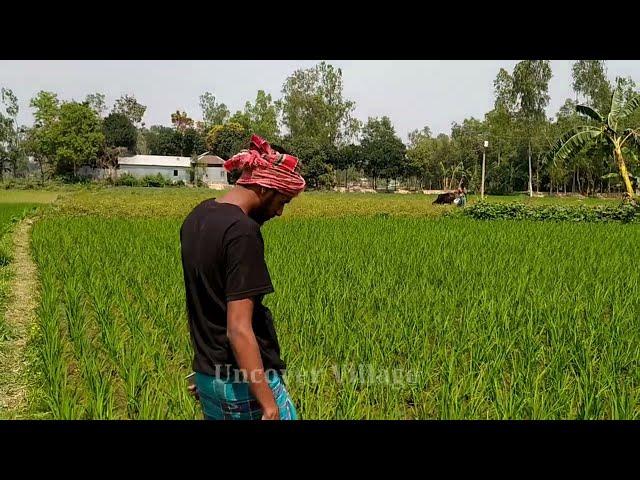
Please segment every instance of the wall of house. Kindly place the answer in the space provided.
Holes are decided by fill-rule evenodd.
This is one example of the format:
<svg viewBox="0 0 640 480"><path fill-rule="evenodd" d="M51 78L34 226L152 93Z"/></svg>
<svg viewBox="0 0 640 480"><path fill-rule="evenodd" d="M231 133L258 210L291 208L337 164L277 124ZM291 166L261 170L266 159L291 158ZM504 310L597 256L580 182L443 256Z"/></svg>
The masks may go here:
<svg viewBox="0 0 640 480"><path fill-rule="evenodd" d="M202 180L206 183L227 184L227 173L222 166L218 167L206 167Z"/></svg>
<svg viewBox="0 0 640 480"><path fill-rule="evenodd" d="M170 180L177 181L181 180L186 183L190 182L190 178L189 169L182 167L170 167L152 166L138 165L132 166L124 165L120 165L118 172L118 176L128 173L136 177L141 178L148 175L156 175L159 173L164 177Z"/></svg>

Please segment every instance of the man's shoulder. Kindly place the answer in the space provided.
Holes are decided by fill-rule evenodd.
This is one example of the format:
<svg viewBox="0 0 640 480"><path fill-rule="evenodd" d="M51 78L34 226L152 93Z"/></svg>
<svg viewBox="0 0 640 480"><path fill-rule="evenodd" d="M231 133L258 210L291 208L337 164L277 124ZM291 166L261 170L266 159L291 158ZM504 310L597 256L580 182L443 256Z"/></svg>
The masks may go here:
<svg viewBox="0 0 640 480"><path fill-rule="evenodd" d="M241 208L236 205L232 204L218 202L211 198L203 201L197 205L193 209L184 220L183 224L194 223L198 225L198 230L201 234L207 231L215 231L219 233L230 234L231 236L248 235L259 235L260 231L260 226L251 218L244 213Z"/></svg>
<svg viewBox="0 0 640 480"><path fill-rule="evenodd" d="M211 203L215 201L214 199L210 198L202 201L194 206L189 212L184 219L184 223L196 217L201 216L203 212Z"/></svg>
<svg viewBox="0 0 640 480"><path fill-rule="evenodd" d="M260 225L241 211L235 211L230 217L227 233L233 236L243 236L247 235L252 236L260 236Z"/></svg>

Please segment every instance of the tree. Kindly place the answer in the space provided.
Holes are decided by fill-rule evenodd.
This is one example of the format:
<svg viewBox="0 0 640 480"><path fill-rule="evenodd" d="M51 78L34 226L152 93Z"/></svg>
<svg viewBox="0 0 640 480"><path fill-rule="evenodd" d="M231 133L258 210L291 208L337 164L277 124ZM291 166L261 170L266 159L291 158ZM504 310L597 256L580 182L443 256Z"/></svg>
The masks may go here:
<svg viewBox="0 0 640 480"><path fill-rule="evenodd" d="M536 129L532 133L531 137L530 150L535 160L535 182L536 192L540 194L540 188L547 177L548 169L548 151L553 145L557 129L548 121L541 121Z"/></svg>
<svg viewBox="0 0 640 480"><path fill-rule="evenodd" d="M337 149L349 143L356 135L360 127L360 122L352 116L356 103L343 98L342 72L324 61L311 68L297 70L286 79L282 89L283 99L273 103L273 107L282 113L282 123L287 131L282 139L303 161L303 175L313 186L330 185L334 182L332 165L337 161ZM273 115L268 96L259 94L256 104L262 103L268 114L261 116L270 120L265 123L273 129ZM256 121L258 116L254 114L251 120Z"/></svg>
<svg viewBox="0 0 640 480"><path fill-rule="evenodd" d="M55 125L58 120L60 108L59 101L56 94L52 92L41 91L30 100L30 106L35 109L34 114L35 121L32 129L30 129L27 135L26 148L28 154L32 155L40 167L41 179L44 183L45 173L45 164L54 168L56 155L56 136Z"/></svg>
<svg viewBox="0 0 640 480"><path fill-rule="evenodd" d="M548 87L548 83L552 76L550 64L549 60L527 60L519 62L515 67L513 74L513 89L519 110L520 115L527 119L538 120L545 117L545 109L549 102Z"/></svg>
<svg viewBox="0 0 640 480"><path fill-rule="evenodd" d="M202 153L206 150L205 141L196 129L192 128L187 128L181 135L181 155L185 156L189 156L198 155Z"/></svg>
<svg viewBox="0 0 640 480"><path fill-rule="evenodd" d="M100 119L96 113L87 104L74 102L64 103L59 107L56 95L49 92L40 92L29 103L36 109L34 114L36 121L33 129L29 130L27 143L28 149L40 163L42 174L44 163L50 163L56 173L61 174L67 174L72 172L75 177L78 166L84 163L94 164L104 151L105 140Z"/></svg>
<svg viewBox="0 0 640 480"><path fill-rule="evenodd" d="M312 139L303 137L296 137L286 136L283 140L285 149L300 159L302 165L301 174L309 186L313 188L330 187L335 184L333 165L338 158L339 154L336 148L330 145L320 146Z"/></svg>
<svg viewBox="0 0 640 480"><path fill-rule="evenodd" d="M152 126L148 129L142 129L138 135L136 149L138 153L143 154L174 156L191 156L203 153L205 149L205 137L204 132L193 126L195 122L184 112L176 111L171 117L174 128L156 125Z"/></svg>
<svg viewBox="0 0 640 480"><path fill-rule="evenodd" d="M507 70L501 68L494 81L494 86L495 108L503 110L509 114L514 115L516 111L517 100L514 88L514 80Z"/></svg>
<svg viewBox="0 0 640 480"><path fill-rule="evenodd" d="M606 62L602 60L579 60L574 63L572 67L572 87L576 93L582 95L586 101L585 104L605 114L610 113L606 110L610 107L610 103L612 92L612 87L606 76Z"/></svg>
<svg viewBox="0 0 640 480"><path fill-rule="evenodd" d="M18 100L12 90L3 87L0 91L0 99L5 110L5 113L0 112L0 180L4 178L5 161L11 166L12 173L14 177L17 175L18 167L22 162L26 167L26 156L24 151L23 140L25 129L18 125L17 117L19 112Z"/></svg>
<svg viewBox="0 0 640 480"><path fill-rule="evenodd" d="M240 151L249 147L250 136L248 131L241 125L233 122L229 122L223 125L217 125L212 128L208 134L206 140L206 148L215 154L226 160Z"/></svg>
<svg viewBox="0 0 640 480"><path fill-rule="evenodd" d="M332 164L330 162L330 154L326 149L316 147L305 156L305 160L302 164L302 169L301 173L307 183L317 189L323 187L331 187L335 185L334 172Z"/></svg>
<svg viewBox="0 0 640 480"><path fill-rule="evenodd" d="M38 127L53 123L57 118L59 113L60 103L55 93L46 91L40 91L36 96L31 99L30 106L35 109L34 115L35 121L35 126Z"/></svg>
<svg viewBox="0 0 640 480"><path fill-rule="evenodd" d="M529 195L533 195L532 179L531 148L532 138L537 130L545 120L545 109L549 102L548 83L552 76L549 60L524 60L515 65L513 76L513 93L512 97L516 99L516 116L525 126L524 130L528 135Z"/></svg>
<svg viewBox="0 0 640 480"><path fill-rule="evenodd" d="M551 192L554 184L558 189L562 185L564 189L567 182L572 181L571 191L575 193L577 185L578 191L582 191L581 174L592 177L594 172L602 169L603 165L595 165L607 162L595 162L605 156L610 155L610 148L602 142L594 142L573 153L572 157L562 160L558 159L551 165L547 165ZM583 124L584 118L576 109L578 104L573 100L567 99L556 115L556 121L552 128L552 137L556 139L566 132L576 128ZM552 141L546 146L547 154L553 145ZM548 154L544 158L548 161ZM603 171L600 175L607 173Z"/></svg>
<svg viewBox="0 0 640 480"><path fill-rule="evenodd" d="M514 182L516 175L516 164L520 133L513 114L505 107L504 103L496 102L496 107L485 115L485 124L486 138L489 142L490 148L486 150L486 191L492 194L503 194L512 193L514 189Z"/></svg>
<svg viewBox="0 0 640 480"><path fill-rule="evenodd" d="M116 100L112 112L115 113L122 113L130 120L133 125L137 127L141 122L147 107L139 103L133 95L124 95Z"/></svg>
<svg viewBox="0 0 640 480"><path fill-rule="evenodd" d="M522 174L522 166L518 160L522 158L522 153L530 159L529 148L530 139L529 134L532 129L525 125L530 119L524 114L522 97L527 97L527 107L531 105L530 99L532 90L535 96L536 82L530 82L535 75L531 75L535 69L530 61L517 63L513 76L505 68L500 70L494 82L494 90L495 100L494 109L491 113L492 126L490 130L496 136L493 140L499 140L499 146L490 140L492 148L487 152L489 157L489 168L487 178L489 191L496 191L502 193L512 192L523 176L531 178L531 175ZM518 72L516 85L516 68Z"/></svg>
<svg viewBox="0 0 640 480"><path fill-rule="evenodd" d="M226 122L229 116L229 111L227 107L224 103L216 103L216 98L211 92L206 92L199 97L200 101L200 106L202 111L203 121L205 125L205 129L208 131L215 125L221 125Z"/></svg>
<svg viewBox="0 0 640 480"><path fill-rule="evenodd" d="M418 130L409 134L410 143L407 152L407 156L411 171L416 178L420 180L420 185L432 185L437 176L436 174L438 167L433 163L435 146L435 139L432 138L429 130L429 135L422 133L418 133ZM429 127L425 127L423 131Z"/></svg>
<svg viewBox="0 0 640 480"><path fill-rule="evenodd" d="M148 144L149 130L143 127L143 128L137 130L135 153L141 155L146 155L150 154L149 146Z"/></svg>
<svg viewBox="0 0 640 480"><path fill-rule="evenodd" d="M104 114L107 109L105 99L105 95L100 93L96 93L92 94L88 94L85 99L85 104L87 104L98 116L102 118Z"/></svg>
<svg viewBox="0 0 640 480"><path fill-rule="evenodd" d="M47 131L43 128L32 127L26 131L24 146L25 153L32 156L35 162L39 165L41 181L44 183L45 175L45 165L51 164L55 153L51 139L47 138Z"/></svg>
<svg viewBox="0 0 640 480"><path fill-rule="evenodd" d="M6 164L10 163L9 158L9 145L10 140L11 120L0 113L0 181L3 181L5 171L7 167Z"/></svg>
<svg viewBox="0 0 640 480"><path fill-rule="evenodd" d="M121 113L112 113L103 120L103 131L105 138L105 142L108 147L126 147L127 150L132 152L135 150L138 134L137 129L125 115Z"/></svg>
<svg viewBox="0 0 640 480"><path fill-rule="evenodd" d="M182 134L188 129L193 127L194 123L193 119L189 118L186 112L180 112L178 109L176 112L171 114L171 121L175 129Z"/></svg>
<svg viewBox="0 0 640 480"><path fill-rule="evenodd" d="M53 126L53 133L56 150L56 173L63 174L72 173L75 178L78 167L86 163L91 164L97 162L99 153L103 150L105 138L103 134L99 117L91 108L86 105L75 102L63 103L60 108L59 119Z"/></svg>
<svg viewBox="0 0 640 480"><path fill-rule="evenodd" d="M270 142L274 142L278 140L279 136L278 120L279 110L279 104L274 103L270 94L266 94L263 90L259 90L254 103L246 102L244 113L249 121L249 129L253 133L260 136Z"/></svg>
<svg viewBox="0 0 640 480"><path fill-rule="evenodd" d="M115 180L116 173L119 163L119 158L128 154L129 150L125 147L110 147L103 144L103 148L99 151L96 163L96 167L108 170L108 174L111 180Z"/></svg>
<svg viewBox="0 0 640 480"><path fill-rule="evenodd" d="M118 158L136 150L139 132L127 117L121 113L112 113L105 118L102 124L105 141L104 148L98 153L98 167L109 169L109 175L112 179L118 164Z"/></svg>
<svg viewBox="0 0 640 480"><path fill-rule="evenodd" d="M617 77L615 81L616 88L621 90L622 94L622 100L624 103L628 102L638 93L636 89L636 84L631 77ZM624 128L631 127L637 127L640 123L640 110L636 110L623 119L621 124L619 126Z"/></svg>
<svg viewBox="0 0 640 480"><path fill-rule="evenodd" d="M624 183L627 195L633 199L634 192L624 157L623 151L633 145L640 145L640 128L621 128L623 122L640 107L640 94L636 93L628 101L624 101L622 88L617 87L612 97L608 115L604 116L596 110L586 105L577 105L576 110L580 113L590 118L594 122L571 129L561 137L551 151L550 156L555 162L566 160L589 143L600 142L606 142L613 150L620 177Z"/></svg>
<svg viewBox="0 0 640 480"><path fill-rule="evenodd" d="M352 144L348 144L338 150L334 163L334 168L346 171L345 172L345 189L348 185L348 180L347 175L350 168L356 169L361 167L363 159L362 150L360 145Z"/></svg>
<svg viewBox="0 0 640 480"><path fill-rule="evenodd" d="M482 141L485 137L485 124L477 119L472 118L463 120L462 124L453 123L451 137L442 133L435 138L431 136L430 128L426 127L421 131L412 131L409 136L410 143L406 155L405 168L409 175L413 175L422 187L448 189L456 187L463 176L474 179L474 169L478 169L478 162L482 148Z"/></svg>
<svg viewBox="0 0 640 480"><path fill-rule="evenodd" d="M407 152L407 160L406 164L407 176L415 179L416 184L422 185L432 183L432 179L428 178L434 173L434 166L430 164L433 157L433 139L431 130L427 125L420 130L414 130L408 133L409 142Z"/></svg>
<svg viewBox="0 0 640 480"><path fill-rule="evenodd" d="M412 131L408 133L409 145L411 147L415 147L419 143L425 139L429 139L432 138L432 133L429 127L425 126L422 130L416 130L418 129Z"/></svg>
<svg viewBox="0 0 640 480"><path fill-rule="evenodd" d="M365 159L365 172L374 179L374 188L376 188L376 179L379 177L388 178L395 178L402 175L405 162L406 147L399 137L396 136L394 127L388 117L384 116L381 118L369 118L363 129L361 142L362 154Z"/></svg>
<svg viewBox="0 0 640 480"><path fill-rule="evenodd" d="M354 102L343 98L342 72L324 61L312 68L298 70L286 79L282 89L283 98L277 104L282 111L283 124L287 129L292 140L301 137L309 138L318 147L329 145L338 147L347 143L357 132L359 128L359 122L352 117L355 106Z"/></svg>
<svg viewBox="0 0 640 480"><path fill-rule="evenodd" d="M435 140L435 146L433 156L433 163L439 167L438 171L440 175L443 189L449 189L453 187L455 183L455 177L460 171L462 167L458 160L459 155L457 155L454 141L447 134L439 134Z"/></svg>
<svg viewBox="0 0 640 480"><path fill-rule="evenodd" d="M154 125L145 133L148 150L151 155L181 156L182 148L182 139L180 133L169 127Z"/></svg>
<svg viewBox="0 0 640 480"><path fill-rule="evenodd" d="M228 119L228 123L235 123L241 125L244 129L248 131L252 131L252 122L250 116L245 112L238 110Z"/></svg>
<svg viewBox="0 0 640 480"><path fill-rule="evenodd" d="M454 153L453 162L449 167L451 174L449 182L449 186L444 188L450 188L454 186L456 175L465 175L470 182L470 188L475 190L478 186L481 175L481 162L483 150L483 143L487 138L487 131L485 123L475 118L469 118L464 120L462 124L453 123L451 134L452 148Z"/></svg>

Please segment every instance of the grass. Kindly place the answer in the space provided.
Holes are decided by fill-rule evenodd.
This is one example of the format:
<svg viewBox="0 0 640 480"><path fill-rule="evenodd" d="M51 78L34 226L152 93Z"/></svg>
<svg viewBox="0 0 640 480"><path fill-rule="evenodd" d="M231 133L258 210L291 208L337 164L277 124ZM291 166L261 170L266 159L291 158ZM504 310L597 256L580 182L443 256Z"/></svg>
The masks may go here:
<svg viewBox="0 0 640 480"><path fill-rule="evenodd" d="M60 212L69 215L99 215L105 217L117 217L121 216L143 218L177 217L182 219L199 202L208 198L221 196L222 192L204 188L170 188L116 187L80 191L72 194L67 194L58 202ZM316 192L306 192L289 205L282 218L302 218L364 216L439 217L444 212L455 211L456 207L449 205L432 205L435 195L412 194L358 193ZM583 198L573 197L539 197L518 196L486 196L488 201L501 202L522 201L528 204L592 205L603 204L607 205L621 203L616 199ZM479 201L479 197L472 195L469 199L469 204Z"/></svg>
<svg viewBox="0 0 640 480"><path fill-rule="evenodd" d="M264 226L267 260L277 292L265 298L274 315L284 356L289 366L288 385L303 418L377 419L416 418L510 418L581 419L640 417L640 351L638 277L640 226L496 221L484 222L461 218L436 218L440 212L456 207L437 207L424 195L307 193L294 202L283 217ZM212 190L178 189L107 189L64 197L57 212L35 224L32 249L39 268L42 290L39 328L33 345L40 387L34 413L57 418L199 418L199 412L185 391L183 377L190 371L191 349L189 345L177 233L183 216L200 200L216 195Z"/></svg>
<svg viewBox="0 0 640 480"><path fill-rule="evenodd" d="M0 209L2 204L12 203L45 204L52 203L59 197L61 192L40 190L0 190Z"/></svg>
<svg viewBox="0 0 640 480"><path fill-rule="evenodd" d="M13 237L12 233L17 223L26 216L31 215L38 210L44 210L43 205L54 200L58 197L58 193L42 191L0 190L0 357L3 361L0 365L0 392L5 392L9 386L9 390L15 387L13 372L15 365L11 364L13 356L11 342L19 336L15 329L7 324L6 316L11 285L14 280L13 255ZM12 412L2 411L0 415L3 418L11 418Z"/></svg>
<svg viewBox="0 0 640 480"><path fill-rule="evenodd" d="M177 249L174 230L168 228L165 220L118 220L94 218L61 218L43 221L37 224L33 233L33 246L41 277L42 301L39 311L40 331L36 342L43 388L43 401L46 409L55 418L196 418L195 406L185 392L183 378L190 362L189 339L184 316L184 293L180 282L175 282ZM122 250L141 261L113 262L113 258L122 256ZM54 251L51 242L60 242Z"/></svg>
<svg viewBox="0 0 640 480"><path fill-rule="evenodd" d="M10 335L10 331L5 321L4 315L9 295L9 288L12 275L11 269L12 253L12 239L10 233L15 224L21 219L35 209L35 205L22 203L0 203L0 350L4 341L8 339Z"/></svg>

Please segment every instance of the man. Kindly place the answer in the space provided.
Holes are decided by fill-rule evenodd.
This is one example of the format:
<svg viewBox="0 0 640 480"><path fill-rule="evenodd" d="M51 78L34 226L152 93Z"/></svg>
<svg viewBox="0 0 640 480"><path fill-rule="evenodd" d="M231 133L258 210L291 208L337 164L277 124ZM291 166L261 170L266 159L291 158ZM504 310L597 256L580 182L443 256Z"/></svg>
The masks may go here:
<svg viewBox="0 0 640 480"><path fill-rule="evenodd" d="M465 189L461 188L458 188L456 192L456 197L454 201L454 205L455 204L459 207L464 207L466 203L466 194Z"/></svg>
<svg viewBox="0 0 640 480"><path fill-rule="evenodd" d="M281 215L286 204L304 190L305 182L298 172L299 162L296 157L275 151L265 140L253 134L249 150L245 150L226 161L224 166L227 171L241 170L242 174L234 187L221 198L206 200L195 207L185 220L180 231L182 260L191 340L194 350L193 369L195 373L195 385L189 388L200 402L206 419L297 419L297 413L283 382L282 375L285 369L271 313L262 303L263 296L274 291L264 257L264 246L259 227L269 219Z"/></svg>

